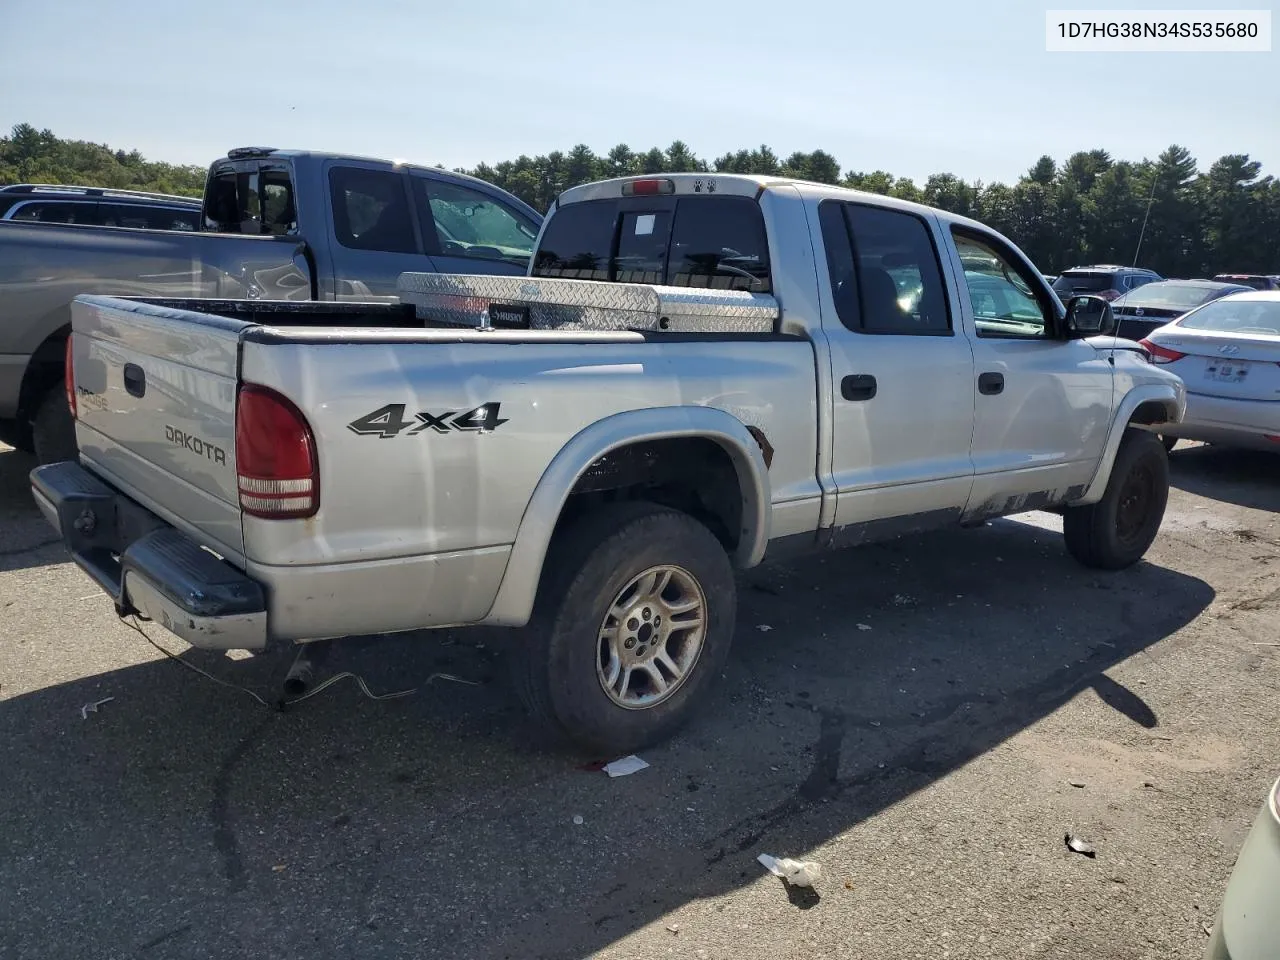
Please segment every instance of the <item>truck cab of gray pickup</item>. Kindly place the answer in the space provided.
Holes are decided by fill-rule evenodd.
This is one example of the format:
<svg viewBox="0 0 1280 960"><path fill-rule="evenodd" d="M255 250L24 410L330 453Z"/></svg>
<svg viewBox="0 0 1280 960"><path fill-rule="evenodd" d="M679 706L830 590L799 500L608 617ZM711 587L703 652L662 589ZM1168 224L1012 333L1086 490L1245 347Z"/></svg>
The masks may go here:
<svg viewBox="0 0 1280 960"><path fill-rule="evenodd" d="M82 293L121 296L233 298L258 300L395 301L397 278L405 271L523 275L542 219L536 210L492 184L437 168L343 155L249 147L236 149L209 167L198 231L177 232L96 225L0 221L0 439L35 452L43 463L75 456L74 433L61 384L72 299Z"/></svg>
<svg viewBox="0 0 1280 960"><path fill-rule="evenodd" d="M628 751L672 733L704 700L728 653L736 612L734 571L774 558L1044 508L1062 513L1067 551L1088 567L1117 570L1140 560L1158 532L1168 493L1167 455L1154 430L1183 416L1186 389L1134 344L1114 338L1109 304L1082 296L1065 307L1015 245L977 222L899 200L787 179L689 174L627 178L570 189L552 206L525 277L404 274L400 306L238 303L77 298L68 382L76 407L81 461L40 467L31 475L36 500L83 568L110 592L122 614L139 613L200 648L232 648L472 623L522 628L512 658L515 683L532 714L595 751Z"/></svg>

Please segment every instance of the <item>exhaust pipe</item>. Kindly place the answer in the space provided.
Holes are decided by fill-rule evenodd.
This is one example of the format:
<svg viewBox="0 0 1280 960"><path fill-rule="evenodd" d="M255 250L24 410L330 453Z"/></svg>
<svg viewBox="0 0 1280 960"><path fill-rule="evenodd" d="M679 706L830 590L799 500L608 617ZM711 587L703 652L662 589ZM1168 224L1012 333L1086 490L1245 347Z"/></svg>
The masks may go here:
<svg viewBox="0 0 1280 960"><path fill-rule="evenodd" d="M331 641L315 641L299 645L297 653L286 675L283 685L283 692L286 701L301 696L311 689L316 667L322 665L327 658L332 646Z"/></svg>

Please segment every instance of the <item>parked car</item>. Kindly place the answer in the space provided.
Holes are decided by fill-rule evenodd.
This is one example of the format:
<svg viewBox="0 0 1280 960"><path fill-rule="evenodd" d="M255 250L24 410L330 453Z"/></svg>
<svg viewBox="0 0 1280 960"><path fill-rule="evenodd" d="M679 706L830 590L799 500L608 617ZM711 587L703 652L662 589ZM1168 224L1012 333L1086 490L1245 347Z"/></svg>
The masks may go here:
<svg viewBox="0 0 1280 960"><path fill-rule="evenodd" d="M774 177L690 174L626 178L580 186L562 193L549 214L525 277L404 274L399 306L288 304L77 297L67 381L77 417L80 461L40 466L31 475L36 500L78 561L117 601L199 647L264 649L268 644L466 624L530 627L513 647L516 686L535 718L604 756L632 750L670 734L703 702L726 661L736 610L734 570L797 552L852 545L1039 508L1062 512L1067 552L1089 568L1118 569L1137 562L1157 534L1168 495L1167 457L1153 431L1180 418L1185 401L1181 380L1111 333L1111 306L1097 297L1078 297L1066 310L1012 242L974 221L892 198ZM1026 291L1036 313L975 315L960 264L969 253L995 257ZM890 271L917 275L922 294L906 309Z"/></svg>
<svg viewBox="0 0 1280 960"><path fill-rule="evenodd" d="M1280 452L1280 291L1250 291L1219 298L1152 332L1141 344L1150 352L1153 362L1179 375L1187 386L1187 407L1185 417L1160 429L1168 448L1179 438Z"/></svg>
<svg viewBox="0 0 1280 960"><path fill-rule="evenodd" d="M1052 274L1043 274L1045 281L1052 286L1053 283L1058 279L1058 275Z"/></svg>
<svg viewBox="0 0 1280 960"><path fill-rule="evenodd" d="M1215 281L1243 285L1258 290L1280 290L1280 277L1268 275L1234 274L1219 274L1213 278Z"/></svg>
<svg viewBox="0 0 1280 960"><path fill-rule="evenodd" d="M1234 293L1249 292L1252 288L1243 285L1202 280L1164 280L1144 285L1112 301L1112 308L1117 321L1117 336L1139 341L1152 331L1194 308L1214 299Z"/></svg>
<svg viewBox="0 0 1280 960"><path fill-rule="evenodd" d="M1276 892L1280 887L1280 779L1271 788L1240 850L1225 891L1203 960L1274 960L1280 947L1280 915L1275 906Z"/></svg>
<svg viewBox="0 0 1280 960"><path fill-rule="evenodd" d="M201 204L199 199L158 193L118 189L38 184L18 184L0 187L0 221L11 221L124 227L128 228L193 231L200 228Z"/></svg>
<svg viewBox="0 0 1280 960"><path fill-rule="evenodd" d="M1165 279L1153 271L1140 268L1108 265L1074 267L1063 271L1053 283L1054 290L1064 302L1074 296L1085 295L1099 296L1110 301L1145 284Z"/></svg>
<svg viewBox="0 0 1280 960"><path fill-rule="evenodd" d="M95 218L107 223L107 208L123 207L123 201L58 196L41 202L97 207L97 213L76 213L75 225L0 219L0 440L35 452L43 463L74 457L75 437L62 386L71 301L79 293L165 297L237 297L258 300L395 300L397 277L407 270L523 274L542 219L534 209L495 185L440 169L339 155L241 147L210 166L197 232L123 230L120 218L110 226L83 226ZM31 196L19 190L10 199Z"/></svg>

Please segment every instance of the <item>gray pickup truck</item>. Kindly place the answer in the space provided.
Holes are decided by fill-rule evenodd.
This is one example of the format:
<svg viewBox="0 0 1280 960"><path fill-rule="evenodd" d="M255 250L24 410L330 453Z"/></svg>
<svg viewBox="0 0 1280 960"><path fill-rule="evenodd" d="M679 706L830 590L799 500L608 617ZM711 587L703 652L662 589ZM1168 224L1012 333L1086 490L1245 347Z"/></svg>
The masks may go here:
<svg viewBox="0 0 1280 960"><path fill-rule="evenodd" d="M1078 297L1065 308L1027 258L1008 240L976 222L889 198L787 179L683 174L599 182L564 192L544 222L527 277L405 274L399 305L270 304L77 298L68 387L74 394L81 459L34 470L34 497L79 564L113 597L121 614L139 613L200 648L263 648L270 644L470 623L524 628L512 658L517 687L533 715L596 751L624 752L668 735L704 700L726 657L735 626L735 571L775 558L1038 509L1062 512L1067 550L1086 566L1112 570L1138 562L1159 530L1168 494L1168 459L1155 431L1184 413L1185 387L1134 344L1108 335L1115 322L1102 298Z"/></svg>
<svg viewBox="0 0 1280 960"><path fill-rule="evenodd" d="M244 147L213 163L208 173L199 233L0 220L0 440L34 451L43 463L75 456L75 436L61 386L72 299L79 294L326 301L395 299L397 278L405 271L524 274L542 216L517 198L488 183L439 169L345 156Z"/></svg>

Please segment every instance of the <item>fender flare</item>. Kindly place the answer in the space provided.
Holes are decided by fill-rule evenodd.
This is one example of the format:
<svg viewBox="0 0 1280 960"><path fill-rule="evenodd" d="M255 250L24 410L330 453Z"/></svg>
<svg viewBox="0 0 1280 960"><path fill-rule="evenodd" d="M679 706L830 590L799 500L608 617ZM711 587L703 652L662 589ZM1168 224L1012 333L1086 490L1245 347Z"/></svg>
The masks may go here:
<svg viewBox="0 0 1280 960"><path fill-rule="evenodd" d="M742 526L733 562L740 567L752 567L762 560L769 537L771 493L768 471L760 446L744 424L732 415L718 408L679 406L635 410L611 415L584 428L565 444L546 468L525 508L495 600L482 624L523 627L531 616L545 558L557 523L572 490L581 475L601 456L633 443L680 438L706 438L719 444L731 458L743 499Z"/></svg>
<svg viewBox="0 0 1280 960"><path fill-rule="evenodd" d="M1169 421L1176 422L1181 421L1185 413L1186 402L1185 389L1172 383L1141 384L1130 390L1121 401L1111 425L1101 459L1091 481L1081 497L1071 502L1070 506L1086 505L1098 502L1104 494L1121 441L1134 413L1142 404L1153 401L1162 403L1166 409Z"/></svg>

